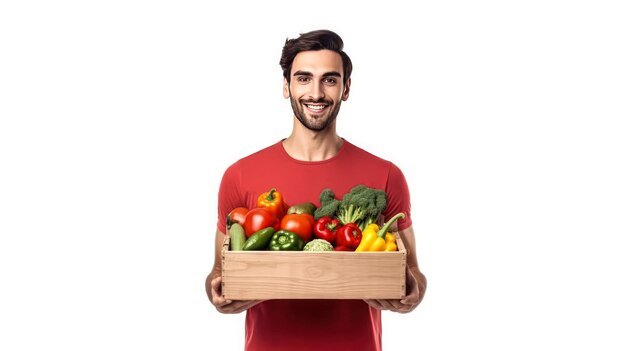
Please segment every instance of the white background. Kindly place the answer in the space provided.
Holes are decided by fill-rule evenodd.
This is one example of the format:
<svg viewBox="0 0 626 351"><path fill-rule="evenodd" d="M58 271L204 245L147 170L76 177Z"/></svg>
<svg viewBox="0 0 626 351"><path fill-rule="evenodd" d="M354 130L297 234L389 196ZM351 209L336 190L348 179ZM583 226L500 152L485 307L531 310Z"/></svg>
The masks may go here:
<svg viewBox="0 0 626 351"><path fill-rule="evenodd" d="M626 202L625 170L626 14L616 1L440 1L407 5L398 1L360 2L231 1L227 6L204 1L124 1L3 1L0 7L0 327L1 350L210 350L221 340L223 350L242 350L245 314L223 315L216 312L204 294L204 278L212 266L217 192L223 170L237 159L289 135L292 112L281 91L282 77L278 62L284 40L313 29L328 28L340 33L355 65L351 95L339 115L338 132L348 140L401 166L411 189L419 261L430 282L425 300L412 314L383 313L384 345L386 350L625 350L624 249Z"/></svg>

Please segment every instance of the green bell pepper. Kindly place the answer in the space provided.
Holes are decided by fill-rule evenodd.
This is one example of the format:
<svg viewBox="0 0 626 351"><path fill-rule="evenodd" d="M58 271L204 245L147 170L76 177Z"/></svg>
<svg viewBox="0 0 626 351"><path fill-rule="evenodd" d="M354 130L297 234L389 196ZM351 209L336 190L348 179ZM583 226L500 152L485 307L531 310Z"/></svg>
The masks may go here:
<svg viewBox="0 0 626 351"><path fill-rule="evenodd" d="M281 230L273 234L268 249L276 251L302 251L305 244L304 240L297 234L293 232L285 230Z"/></svg>

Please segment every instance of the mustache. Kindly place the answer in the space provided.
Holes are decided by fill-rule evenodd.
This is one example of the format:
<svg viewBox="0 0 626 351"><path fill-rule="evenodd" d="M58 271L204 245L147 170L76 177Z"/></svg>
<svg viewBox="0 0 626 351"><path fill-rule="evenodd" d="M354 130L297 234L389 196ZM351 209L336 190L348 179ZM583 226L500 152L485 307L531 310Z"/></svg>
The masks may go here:
<svg viewBox="0 0 626 351"><path fill-rule="evenodd" d="M311 103L323 103L328 105L332 105L332 103L331 101L321 98L317 100L307 99L309 100L301 99L300 98L299 102L304 104Z"/></svg>

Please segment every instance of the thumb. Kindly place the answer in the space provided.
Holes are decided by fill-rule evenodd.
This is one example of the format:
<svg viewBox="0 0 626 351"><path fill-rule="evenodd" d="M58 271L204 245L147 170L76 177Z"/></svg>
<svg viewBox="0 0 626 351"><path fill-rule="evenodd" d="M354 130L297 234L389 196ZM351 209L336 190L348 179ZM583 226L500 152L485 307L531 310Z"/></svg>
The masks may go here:
<svg viewBox="0 0 626 351"><path fill-rule="evenodd" d="M413 304L417 302L419 294L418 288L415 277L410 270L407 270L406 293L405 297L401 301L402 303L407 304Z"/></svg>
<svg viewBox="0 0 626 351"><path fill-rule="evenodd" d="M222 277L220 276L216 276L216 277L212 279L211 284L212 289L218 293L218 295L221 295L221 287Z"/></svg>

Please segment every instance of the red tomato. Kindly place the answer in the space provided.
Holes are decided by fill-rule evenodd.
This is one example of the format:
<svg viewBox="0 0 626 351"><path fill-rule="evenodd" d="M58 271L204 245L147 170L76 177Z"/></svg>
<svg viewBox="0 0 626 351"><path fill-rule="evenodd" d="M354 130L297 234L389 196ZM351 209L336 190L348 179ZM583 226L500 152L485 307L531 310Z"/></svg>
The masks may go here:
<svg viewBox="0 0 626 351"><path fill-rule="evenodd" d="M310 241L312 237L313 229L313 216L306 214L288 214L283 217L281 222L280 229L290 231L295 233L299 235L306 242Z"/></svg>
<svg viewBox="0 0 626 351"><path fill-rule="evenodd" d="M307 218L311 223L312 228L314 228L316 222L314 216L311 215L306 213L302 213L304 214L300 214L307 217Z"/></svg>
<svg viewBox="0 0 626 351"><path fill-rule="evenodd" d="M261 208L256 208L249 211L245 216L244 224L243 225L246 236L249 237L257 231L269 227L277 227L278 220L272 213L265 209Z"/></svg>
<svg viewBox="0 0 626 351"><path fill-rule="evenodd" d="M244 207L238 207L234 209L228 215L232 223L238 223L243 226L246 214L248 213L248 209Z"/></svg>

